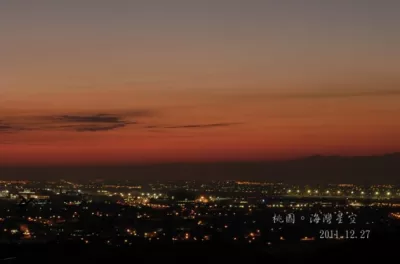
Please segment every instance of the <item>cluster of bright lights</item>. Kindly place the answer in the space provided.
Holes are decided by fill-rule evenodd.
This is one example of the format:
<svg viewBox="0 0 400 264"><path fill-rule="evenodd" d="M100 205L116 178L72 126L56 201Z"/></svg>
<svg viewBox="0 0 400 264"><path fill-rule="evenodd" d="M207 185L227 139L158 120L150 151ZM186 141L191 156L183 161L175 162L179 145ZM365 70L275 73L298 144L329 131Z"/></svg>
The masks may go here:
<svg viewBox="0 0 400 264"><path fill-rule="evenodd" d="M307 192L307 194L311 195L312 193L319 194L320 191L318 190L313 190L309 189L305 192ZM327 190L323 192L327 195L332 194L333 191L329 190ZM344 192L340 190L337 190L336 193L337 195L341 195L345 193ZM393 194L392 192L388 191L384 193L387 195L385 196L392 196ZM379 196L381 194L379 191L375 191L374 194L375 196ZM290 194L294 192L292 189L288 189L287 192L287 194ZM364 195L366 194L365 191L360 191L359 193L360 195ZM357 192L354 191L349 192L353 195ZM296 190L296 194L297 192L298 194L302 191L298 190Z"/></svg>

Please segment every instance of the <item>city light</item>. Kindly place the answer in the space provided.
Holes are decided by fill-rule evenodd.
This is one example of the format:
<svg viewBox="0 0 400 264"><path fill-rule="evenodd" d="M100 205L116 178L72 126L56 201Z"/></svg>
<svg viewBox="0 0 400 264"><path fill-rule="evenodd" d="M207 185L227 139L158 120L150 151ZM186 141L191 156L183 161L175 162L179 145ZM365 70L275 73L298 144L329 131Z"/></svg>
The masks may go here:
<svg viewBox="0 0 400 264"><path fill-rule="evenodd" d="M166 241L177 243L200 243L222 236L236 244L251 243L266 243L270 236L279 240L285 233L289 214L295 211L297 223L308 223L310 214L321 224L325 221L335 222L339 216L337 212L343 212L343 222L348 224L351 214L359 215L363 210L381 216L383 211L387 214L384 224L395 224L400 218L399 213L388 213L400 209L400 202L396 200L400 190L398 186L361 186L354 185L338 187L338 185L298 186L283 184L270 185L244 184L232 186L229 182L208 184L204 187L188 182L174 182L164 188L154 184L150 196L145 195L141 196L136 192L129 193L120 188L111 200L107 194L115 192L111 187L109 192L103 192L102 187L92 187L92 193L100 198L100 202L74 193L60 203L54 203L50 206L34 205L16 218L15 209L6 207L0 222L6 222L20 219L28 224L24 225L16 222L21 229L13 227L1 229L5 236L11 236L17 240L35 242L36 236L46 240L42 233L47 233L50 238L59 237L66 240L79 241L80 245L87 243L95 245L99 242L111 247L127 246L145 241L151 243ZM50 191L38 188L32 189L14 187L11 189L34 198L45 197L53 200L54 193L59 192L68 197L59 187L51 187L51 184L44 184ZM266 228L265 221L259 215L267 215L275 212L283 217L275 219L277 226ZM287 193L302 193L307 192L311 198L302 199L289 195L282 199ZM299 241L307 241L315 239L311 233L300 233ZM353 228L359 228L361 224L374 225L373 220L358 221ZM11 201L13 206L18 198L10 195L1 198ZM171 195L175 190L182 189L191 196L186 197L179 193ZM118 219L112 230L102 223L109 223L114 219ZM162 225L163 220L169 221L173 234ZM351 194L357 193L368 195L368 199L358 198ZM239 230L235 222L237 218L245 228ZM81 227L93 225L101 228L87 230ZM159 192L165 192L162 200L157 198ZM84 193L91 188L85 185L82 189ZM339 193L343 199L344 203L338 203ZM333 217L325 218L326 212L330 212ZM264 194L268 191L269 195L257 195L257 192ZM383 197L376 196L380 192ZM190 221L194 225L186 225Z"/></svg>

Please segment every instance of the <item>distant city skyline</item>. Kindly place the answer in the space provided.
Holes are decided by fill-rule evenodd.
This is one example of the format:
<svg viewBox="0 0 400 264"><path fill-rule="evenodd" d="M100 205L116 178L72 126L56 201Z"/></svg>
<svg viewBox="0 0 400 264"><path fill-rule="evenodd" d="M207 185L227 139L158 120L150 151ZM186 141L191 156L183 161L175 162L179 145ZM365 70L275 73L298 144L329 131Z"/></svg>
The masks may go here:
<svg viewBox="0 0 400 264"><path fill-rule="evenodd" d="M285 160L317 154L348 156L380 155L400 151L400 31L400 2L396 1L261 1L123 1L17 1L0 2L0 29L2 33L0 55L0 166L95 165L111 165L144 163Z"/></svg>

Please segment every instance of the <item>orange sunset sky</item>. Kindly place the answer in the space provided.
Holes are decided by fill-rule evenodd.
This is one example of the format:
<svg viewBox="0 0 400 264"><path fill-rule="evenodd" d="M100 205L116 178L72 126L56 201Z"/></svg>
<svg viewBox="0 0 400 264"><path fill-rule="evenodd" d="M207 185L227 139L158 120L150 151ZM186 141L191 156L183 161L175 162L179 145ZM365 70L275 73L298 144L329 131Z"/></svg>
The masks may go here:
<svg viewBox="0 0 400 264"><path fill-rule="evenodd" d="M400 17L400 4L395 1L332 1L328 4L321 1L307 1L301 5L296 1L245 1L197 1L60 1L1 1L0 9L0 165L93 164L236 160L264 160L287 159L315 154L356 155L382 154L400 150Z"/></svg>

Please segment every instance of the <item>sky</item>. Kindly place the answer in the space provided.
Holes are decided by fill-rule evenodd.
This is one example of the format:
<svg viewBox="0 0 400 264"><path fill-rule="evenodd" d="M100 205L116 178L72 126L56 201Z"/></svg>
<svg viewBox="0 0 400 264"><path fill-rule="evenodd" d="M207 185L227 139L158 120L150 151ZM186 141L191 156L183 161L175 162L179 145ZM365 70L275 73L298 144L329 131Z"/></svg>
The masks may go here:
<svg viewBox="0 0 400 264"><path fill-rule="evenodd" d="M259 1L255 0L131 1L116 0L48 1L3 0L0 6L0 165L111 164L162 162L241 160L280 160L312 155L372 155L400 151L400 20L400 1Z"/></svg>

